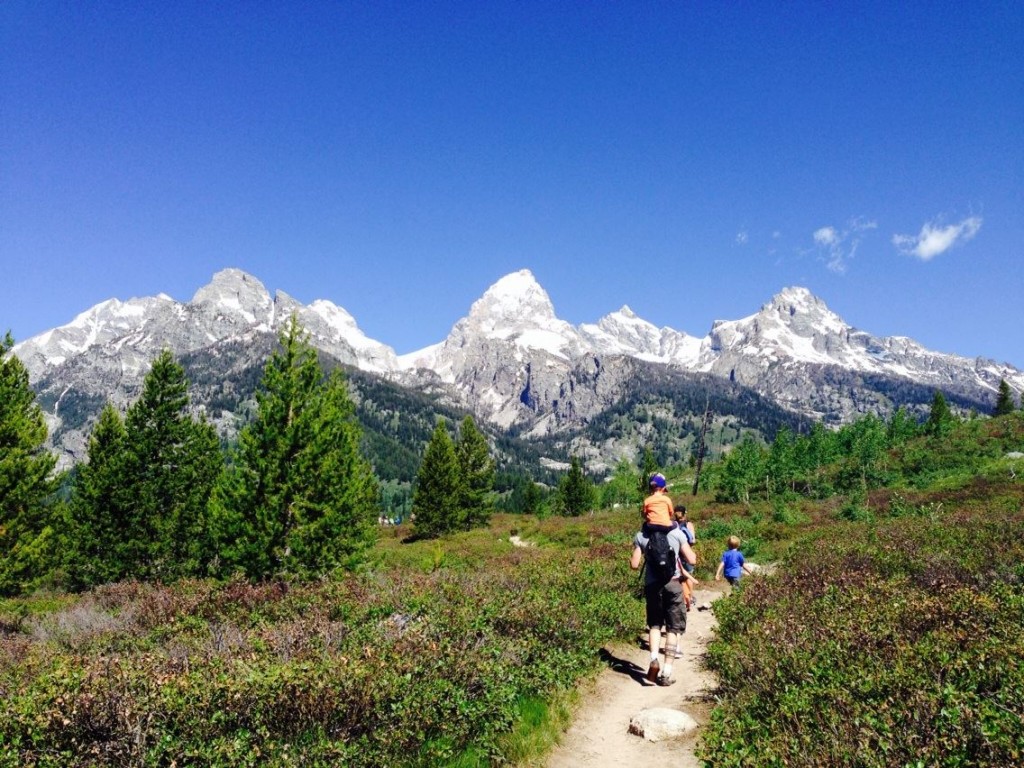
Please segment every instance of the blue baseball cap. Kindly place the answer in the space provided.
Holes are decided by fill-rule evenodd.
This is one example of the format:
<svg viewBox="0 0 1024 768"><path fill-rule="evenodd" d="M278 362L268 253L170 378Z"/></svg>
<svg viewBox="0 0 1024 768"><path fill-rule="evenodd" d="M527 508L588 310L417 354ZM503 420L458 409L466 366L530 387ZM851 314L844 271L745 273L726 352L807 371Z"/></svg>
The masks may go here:
<svg viewBox="0 0 1024 768"><path fill-rule="evenodd" d="M656 473L652 475L649 482L650 486L660 488L666 488L666 480L664 476L660 473Z"/></svg>

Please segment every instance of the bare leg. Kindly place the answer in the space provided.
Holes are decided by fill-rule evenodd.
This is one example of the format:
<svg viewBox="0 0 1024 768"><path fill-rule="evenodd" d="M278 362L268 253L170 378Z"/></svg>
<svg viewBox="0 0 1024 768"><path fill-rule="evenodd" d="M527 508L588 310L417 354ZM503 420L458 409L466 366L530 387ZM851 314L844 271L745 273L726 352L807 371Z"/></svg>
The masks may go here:
<svg viewBox="0 0 1024 768"><path fill-rule="evenodd" d="M679 636L676 632L666 632L665 663L663 669L666 676L670 676L671 670L678 646Z"/></svg>
<svg viewBox="0 0 1024 768"><path fill-rule="evenodd" d="M651 682L656 682L660 672L661 668L658 658L661 646L661 630L660 626L651 626L649 629L649 647L651 656L651 660L647 675L647 679Z"/></svg>

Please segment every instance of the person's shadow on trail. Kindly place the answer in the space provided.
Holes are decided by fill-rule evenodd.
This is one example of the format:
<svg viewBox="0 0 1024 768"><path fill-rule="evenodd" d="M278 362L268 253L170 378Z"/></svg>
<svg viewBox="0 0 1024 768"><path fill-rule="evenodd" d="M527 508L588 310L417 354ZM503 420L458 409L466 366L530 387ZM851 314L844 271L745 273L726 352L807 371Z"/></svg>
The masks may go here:
<svg viewBox="0 0 1024 768"><path fill-rule="evenodd" d="M646 674L647 670L640 667L633 662L616 656L606 649L601 649L599 655L602 661L613 671L617 673L630 676L635 681L641 685L644 686L651 684L646 680Z"/></svg>

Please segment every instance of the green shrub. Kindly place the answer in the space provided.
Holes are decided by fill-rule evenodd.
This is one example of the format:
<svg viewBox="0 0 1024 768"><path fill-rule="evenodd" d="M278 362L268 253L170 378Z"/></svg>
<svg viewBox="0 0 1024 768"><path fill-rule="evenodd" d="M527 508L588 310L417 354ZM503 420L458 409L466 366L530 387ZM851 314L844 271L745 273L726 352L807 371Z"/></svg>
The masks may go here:
<svg viewBox="0 0 1024 768"><path fill-rule="evenodd" d="M897 514L873 523L837 523L816 529L795 546L770 584L758 578L715 606L720 632L708 651L709 664L719 674L724 701L715 711L699 752L712 765L861 766L922 765L935 766L998 766L1020 764L1024 754L1024 641L1019 630L1024 620L1024 582L1020 579L1024 542L1010 533L1024 524L1024 508L1018 491L1016 507L1000 503L1001 510L969 497L935 520L916 511L934 504L952 507L950 500L923 500L906 515L898 510L905 500L896 499Z"/></svg>

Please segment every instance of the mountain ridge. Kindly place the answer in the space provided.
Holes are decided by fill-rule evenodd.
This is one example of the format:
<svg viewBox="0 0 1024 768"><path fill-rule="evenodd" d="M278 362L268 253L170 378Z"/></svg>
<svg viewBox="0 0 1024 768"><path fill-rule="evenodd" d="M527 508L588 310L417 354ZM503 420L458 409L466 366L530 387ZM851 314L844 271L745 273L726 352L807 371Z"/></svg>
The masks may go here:
<svg viewBox="0 0 1024 768"><path fill-rule="evenodd" d="M63 429L61 407L70 400L87 405L108 400L123 408L137 390L151 360L164 347L179 355L205 355L215 367L218 349L231 342L262 350L294 312L315 346L341 364L390 379L401 386L432 392L504 430L514 426L535 438L581 428L632 390L637 368L618 362L629 358L645 362L644 377L666 377L668 369L711 375L751 390L802 417L840 424L866 412L884 415L902 405L921 415L928 405L923 393L939 388L955 396L962 407L983 409L1003 378L1018 392L1024 390L1024 373L1008 364L935 352L904 336L878 337L848 325L806 287L784 287L754 313L738 320L716 320L704 338L647 322L626 305L594 322L575 326L559 318L549 296L527 268L508 274L491 285L441 341L400 357L391 346L366 336L351 313L323 298L304 306L280 289L272 295L256 277L232 267L220 271L187 302L177 302L165 294L122 301L112 298L78 314L72 321L14 346L42 400L52 431L58 431L75 458L83 457L86 423Z"/></svg>

